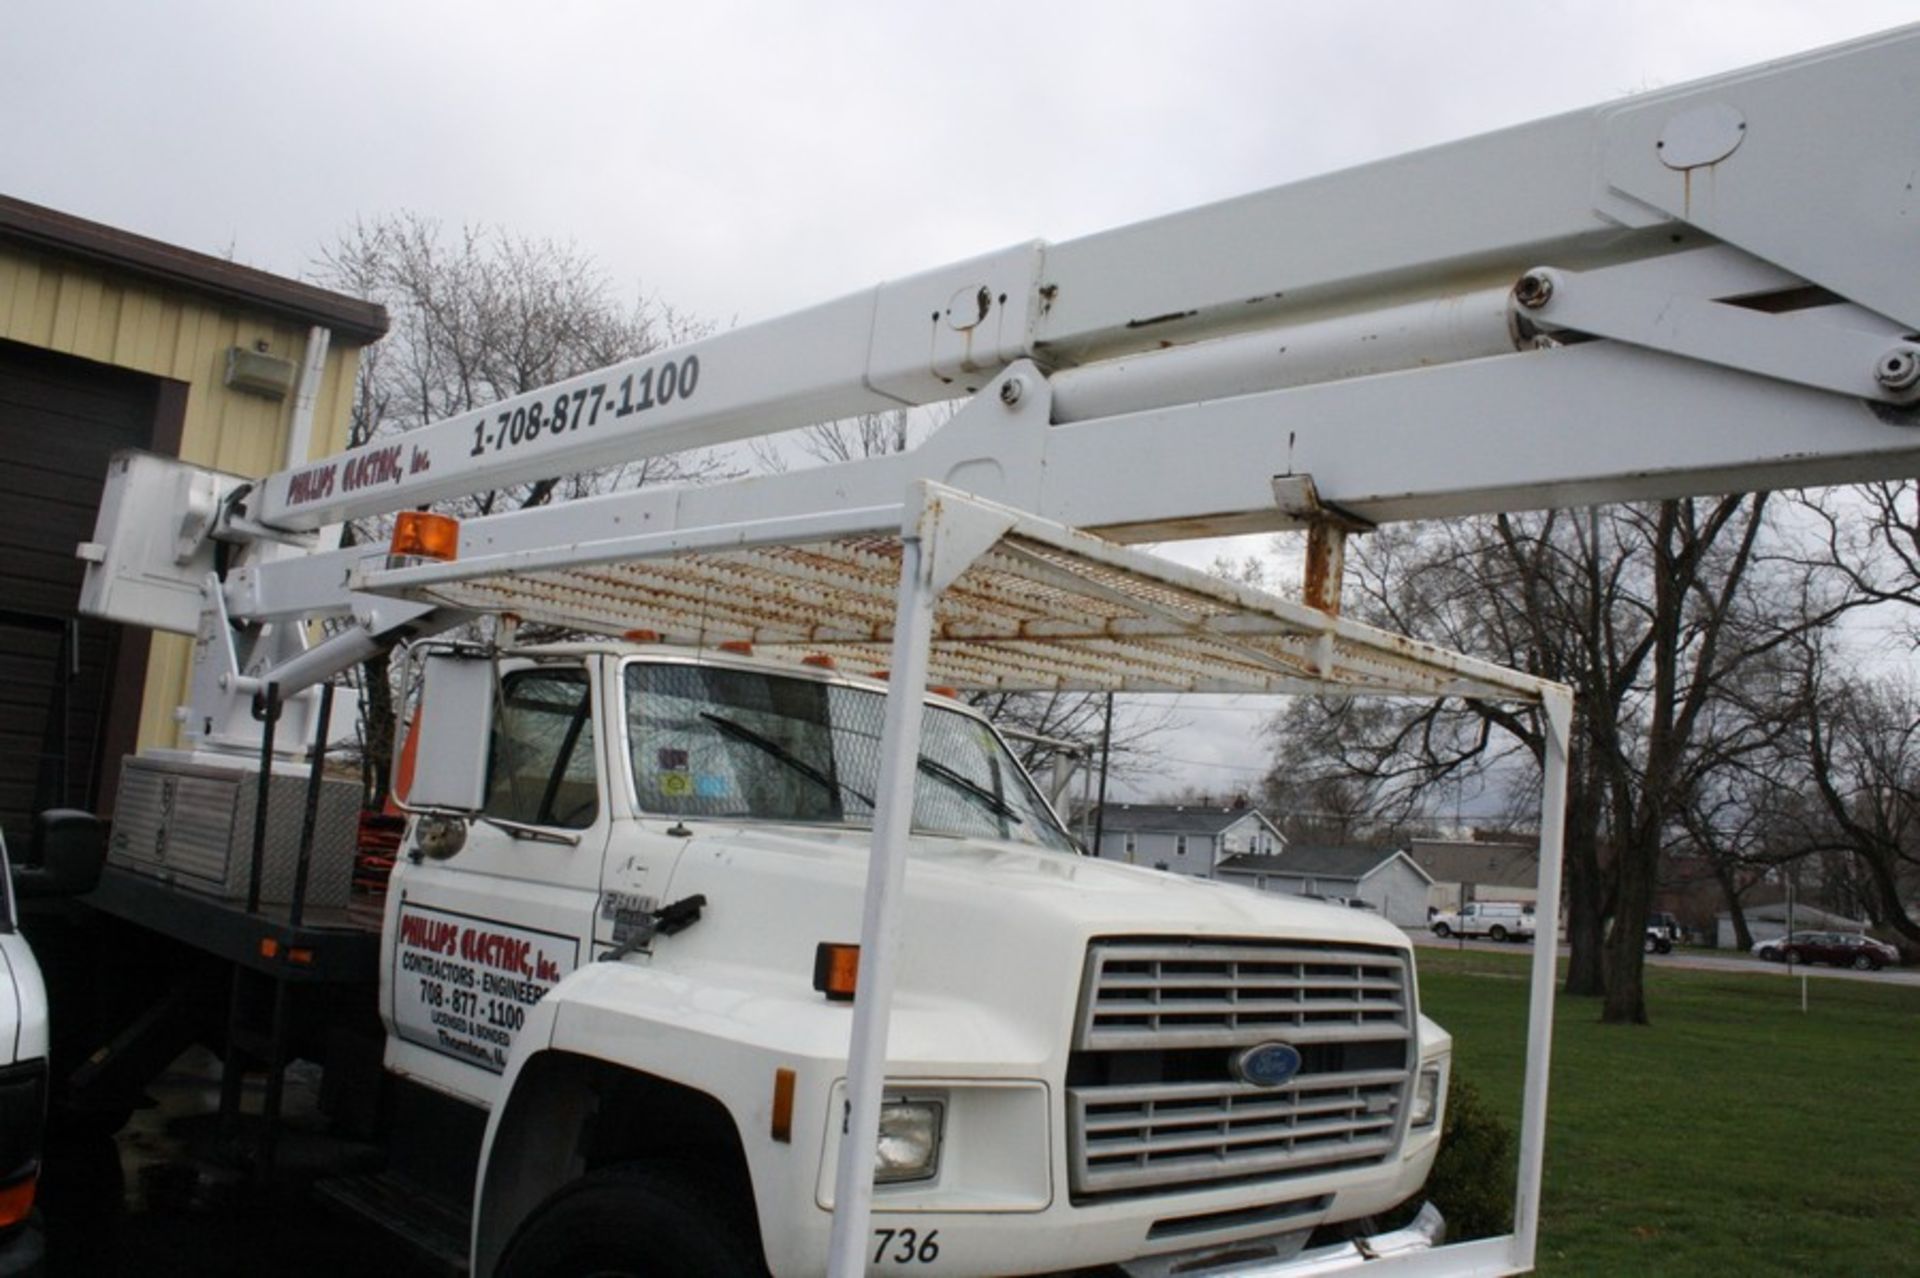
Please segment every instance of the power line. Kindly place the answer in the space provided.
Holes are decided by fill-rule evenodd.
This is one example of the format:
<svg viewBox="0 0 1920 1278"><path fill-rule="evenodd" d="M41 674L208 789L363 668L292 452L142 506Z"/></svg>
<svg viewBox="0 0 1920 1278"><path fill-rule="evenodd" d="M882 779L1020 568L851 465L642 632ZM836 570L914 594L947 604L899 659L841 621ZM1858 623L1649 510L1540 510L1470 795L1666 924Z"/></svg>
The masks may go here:
<svg viewBox="0 0 1920 1278"><path fill-rule="evenodd" d="M1182 758L1157 754L1150 756L1157 762L1183 764L1188 766L1254 773L1265 773L1270 769L1270 765L1239 765Z"/></svg>

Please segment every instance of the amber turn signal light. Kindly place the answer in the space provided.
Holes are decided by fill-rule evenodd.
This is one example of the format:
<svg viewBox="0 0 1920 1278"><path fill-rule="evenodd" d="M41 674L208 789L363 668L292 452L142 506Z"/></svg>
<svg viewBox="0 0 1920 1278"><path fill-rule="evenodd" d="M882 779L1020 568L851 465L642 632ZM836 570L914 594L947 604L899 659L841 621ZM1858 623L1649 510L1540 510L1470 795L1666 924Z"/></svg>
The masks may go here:
<svg viewBox="0 0 1920 1278"><path fill-rule="evenodd" d="M17 1181L0 1188L0 1229L12 1227L27 1219L34 1205L37 1187L37 1175L30 1174Z"/></svg>
<svg viewBox="0 0 1920 1278"><path fill-rule="evenodd" d="M770 1136L774 1141L791 1144L792 1134L796 1073L792 1068L776 1068L771 1118Z"/></svg>
<svg viewBox="0 0 1920 1278"><path fill-rule="evenodd" d="M859 960L859 946L854 944L821 942L817 947L814 966L813 987L833 1001L851 1001L854 997L857 983Z"/></svg>
<svg viewBox="0 0 1920 1278"><path fill-rule="evenodd" d="M460 523L455 517L426 511L402 511L396 517L390 544L390 553L397 557L421 558L449 562L457 559Z"/></svg>

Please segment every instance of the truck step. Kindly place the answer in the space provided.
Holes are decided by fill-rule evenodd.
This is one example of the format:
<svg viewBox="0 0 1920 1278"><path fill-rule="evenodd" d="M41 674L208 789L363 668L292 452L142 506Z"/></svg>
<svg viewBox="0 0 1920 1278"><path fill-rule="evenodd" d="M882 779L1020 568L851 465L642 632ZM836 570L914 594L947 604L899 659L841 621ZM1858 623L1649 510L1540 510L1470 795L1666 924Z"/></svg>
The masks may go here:
<svg viewBox="0 0 1920 1278"><path fill-rule="evenodd" d="M371 1222L413 1246L427 1260L441 1267L450 1277L466 1274L470 1216L465 1206L424 1187L402 1174L387 1171L366 1175L334 1178L315 1182L314 1191L329 1202Z"/></svg>

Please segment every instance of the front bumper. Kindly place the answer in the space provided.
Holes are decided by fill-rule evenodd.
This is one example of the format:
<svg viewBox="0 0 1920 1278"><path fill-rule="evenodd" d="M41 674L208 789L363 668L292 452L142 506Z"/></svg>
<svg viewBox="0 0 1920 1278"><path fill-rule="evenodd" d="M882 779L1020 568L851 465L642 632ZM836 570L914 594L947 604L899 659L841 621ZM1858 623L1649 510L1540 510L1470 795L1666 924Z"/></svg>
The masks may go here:
<svg viewBox="0 0 1920 1278"><path fill-rule="evenodd" d="M1402 1229L1306 1250L1307 1231L1149 1258L1117 1266L1131 1278L1296 1278L1347 1272L1366 1262L1428 1251L1444 1242L1445 1222L1438 1209L1430 1202L1423 1205L1413 1221Z"/></svg>

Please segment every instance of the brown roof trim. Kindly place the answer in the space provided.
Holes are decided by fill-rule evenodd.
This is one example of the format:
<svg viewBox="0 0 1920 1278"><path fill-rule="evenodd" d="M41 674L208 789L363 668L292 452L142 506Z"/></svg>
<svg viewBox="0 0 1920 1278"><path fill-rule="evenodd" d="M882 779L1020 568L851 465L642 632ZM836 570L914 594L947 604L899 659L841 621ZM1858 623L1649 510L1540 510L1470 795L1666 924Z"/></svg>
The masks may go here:
<svg viewBox="0 0 1920 1278"><path fill-rule="evenodd" d="M386 334L390 322L383 306L4 196L0 194L0 244L11 243L100 266L192 292L223 302L306 324L323 324L338 337L365 346Z"/></svg>

